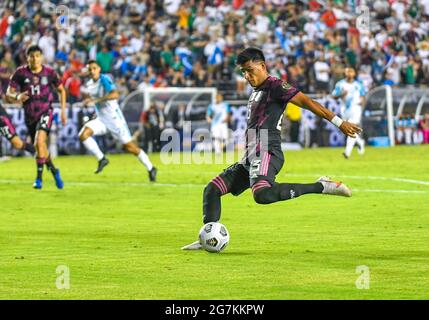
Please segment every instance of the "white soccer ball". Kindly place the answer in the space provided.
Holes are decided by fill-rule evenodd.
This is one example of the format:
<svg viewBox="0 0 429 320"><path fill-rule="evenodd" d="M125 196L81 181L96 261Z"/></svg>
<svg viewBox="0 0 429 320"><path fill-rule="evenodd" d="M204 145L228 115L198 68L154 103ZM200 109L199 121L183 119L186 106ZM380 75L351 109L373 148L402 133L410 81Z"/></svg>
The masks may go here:
<svg viewBox="0 0 429 320"><path fill-rule="evenodd" d="M229 232L223 224L216 222L211 222L204 225L200 230L199 235L199 239L202 246L206 251L216 253L220 252L225 249L229 242Z"/></svg>

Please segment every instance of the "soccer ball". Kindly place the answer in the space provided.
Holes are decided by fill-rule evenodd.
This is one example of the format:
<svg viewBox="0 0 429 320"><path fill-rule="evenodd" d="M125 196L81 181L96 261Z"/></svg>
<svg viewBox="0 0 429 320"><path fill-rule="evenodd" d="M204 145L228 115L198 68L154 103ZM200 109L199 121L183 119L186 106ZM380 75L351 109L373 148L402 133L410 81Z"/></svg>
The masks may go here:
<svg viewBox="0 0 429 320"><path fill-rule="evenodd" d="M216 253L220 252L225 249L229 242L229 233L224 225L220 223L216 222L211 222L204 225L200 230L199 235L199 239L202 246L205 250L209 252Z"/></svg>

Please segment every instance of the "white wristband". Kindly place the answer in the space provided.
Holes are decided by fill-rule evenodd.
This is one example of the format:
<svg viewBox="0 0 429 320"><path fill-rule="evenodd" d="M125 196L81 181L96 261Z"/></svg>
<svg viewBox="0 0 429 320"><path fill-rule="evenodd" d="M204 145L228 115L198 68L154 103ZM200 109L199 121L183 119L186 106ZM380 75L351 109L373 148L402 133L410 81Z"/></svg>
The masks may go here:
<svg viewBox="0 0 429 320"><path fill-rule="evenodd" d="M343 122L343 121L340 117L336 116L335 115L331 121L331 124L332 122L335 126L340 127Z"/></svg>

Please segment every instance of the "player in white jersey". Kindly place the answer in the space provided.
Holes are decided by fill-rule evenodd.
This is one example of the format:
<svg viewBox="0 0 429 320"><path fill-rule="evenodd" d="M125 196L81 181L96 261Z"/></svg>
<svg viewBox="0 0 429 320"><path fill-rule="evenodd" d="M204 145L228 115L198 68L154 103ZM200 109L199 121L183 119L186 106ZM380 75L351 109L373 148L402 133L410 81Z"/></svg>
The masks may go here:
<svg viewBox="0 0 429 320"><path fill-rule="evenodd" d="M216 153L221 153L226 142L228 138L228 124L230 120L230 107L228 103L224 102L222 94L218 93L216 99L216 104L210 104L208 108L206 118L210 125L211 132L212 138L214 142L214 148Z"/></svg>
<svg viewBox="0 0 429 320"><path fill-rule="evenodd" d="M345 70L345 78L337 82L331 96L337 99L340 98L342 102L342 117L344 120L360 126L363 107L365 104L365 89L362 83L356 79L356 73L355 69L351 67L347 67ZM363 154L364 152L365 141L356 133L355 138L351 137L347 137L345 151L342 153L347 160L350 156L355 144L357 144L359 154Z"/></svg>
<svg viewBox="0 0 429 320"><path fill-rule="evenodd" d="M103 135L110 131L113 137L122 143L124 149L138 157L139 161L148 169L150 181L155 181L156 177L157 169L153 166L146 153L134 143L127 124L118 103L119 94L115 85L110 78L106 75L101 74L101 69L96 61L90 60L87 66L90 79L84 86L84 94L89 97L84 100L84 105L95 105L97 118L87 122L80 131L79 136L86 149L98 158L98 167L95 173L100 173L109 162L91 135Z"/></svg>

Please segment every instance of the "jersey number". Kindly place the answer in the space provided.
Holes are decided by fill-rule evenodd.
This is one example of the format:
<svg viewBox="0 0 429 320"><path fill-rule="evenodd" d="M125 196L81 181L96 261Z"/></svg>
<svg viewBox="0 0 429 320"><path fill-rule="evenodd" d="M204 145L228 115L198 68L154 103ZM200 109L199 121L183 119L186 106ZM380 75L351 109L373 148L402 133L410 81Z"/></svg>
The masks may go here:
<svg viewBox="0 0 429 320"><path fill-rule="evenodd" d="M50 128L50 115L44 115L40 120L40 128L47 130L51 129Z"/></svg>
<svg viewBox="0 0 429 320"><path fill-rule="evenodd" d="M40 95L40 85L32 85L30 86L31 90L31 94L34 95Z"/></svg>
<svg viewBox="0 0 429 320"><path fill-rule="evenodd" d="M7 139L11 139L12 137L12 135L8 127L6 126L2 127L0 127L0 135L2 135L6 137Z"/></svg>
<svg viewBox="0 0 429 320"><path fill-rule="evenodd" d="M253 179L257 178L260 173L261 162L262 161L258 159L254 159L251 161L249 173L249 177Z"/></svg>

